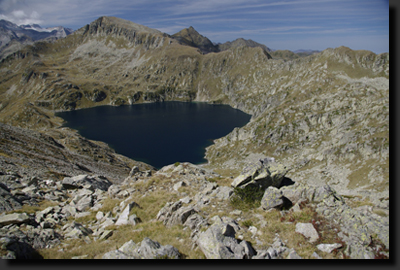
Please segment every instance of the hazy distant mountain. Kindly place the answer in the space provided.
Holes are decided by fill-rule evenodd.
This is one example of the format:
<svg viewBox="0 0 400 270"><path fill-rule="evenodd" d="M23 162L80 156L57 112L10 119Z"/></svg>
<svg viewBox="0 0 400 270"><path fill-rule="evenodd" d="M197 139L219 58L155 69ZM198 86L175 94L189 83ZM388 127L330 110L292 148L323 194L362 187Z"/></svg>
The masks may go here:
<svg viewBox="0 0 400 270"><path fill-rule="evenodd" d="M4 20L0 20L0 59L9 54L20 49L24 46L33 43L34 41L46 39L56 39L60 38L65 37L73 32L73 30L69 28L65 28L61 26L56 27L44 28L37 24L27 25L23 25L19 26L11 22Z"/></svg>

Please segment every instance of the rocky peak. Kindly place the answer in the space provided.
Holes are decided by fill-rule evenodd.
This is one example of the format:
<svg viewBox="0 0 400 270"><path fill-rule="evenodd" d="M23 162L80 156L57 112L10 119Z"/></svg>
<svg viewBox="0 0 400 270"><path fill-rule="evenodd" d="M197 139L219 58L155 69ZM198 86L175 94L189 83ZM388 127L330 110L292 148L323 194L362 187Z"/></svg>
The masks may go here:
<svg viewBox="0 0 400 270"><path fill-rule="evenodd" d="M270 57L271 59L270 54L272 51L271 49L264 45L256 42L250 39L248 40L241 38L239 38L231 42L229 42L229 41L222 44L218 44L217 46L219 51L224 51L230 49L232 49L245 46L246 47L250 47L254 48L259 47L263 49L265 54Z"/></svg>
<svg viewBox="0 0 400 270"><path fill-rule="evenodd" d="M203 53L215 52L219 51L217 47L207 38L198 33L191 25L189 28L186 28L175 34L171 36L179 41L182 44L199 48Z"/></svg>
<svg viewBox="0 0 400 270"><path fill-rule="evenodd" d="M155 29L152 29L148 27L138 24L134 23L130 21L114 17L102 16L88 25L87 28L92 29L92 33L94 29L95 30L99 32L104 32L107 34L111 32L122 31L145 32L155 34L161 34L161 32Z"/></svg>

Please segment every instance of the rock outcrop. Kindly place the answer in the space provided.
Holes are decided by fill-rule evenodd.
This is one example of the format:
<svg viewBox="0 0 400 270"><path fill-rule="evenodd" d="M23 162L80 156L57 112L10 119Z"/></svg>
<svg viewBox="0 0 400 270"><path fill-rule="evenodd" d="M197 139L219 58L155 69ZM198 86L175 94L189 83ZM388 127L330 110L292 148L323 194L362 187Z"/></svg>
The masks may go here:
<svg viewBox="0 0 400 270"><path fill-rule="evenodd" d="M265 189L271 186L274 187L279 187L284 177L288 170L281 164L275 162L274 158L267 158L263 159L260 159L259 162L251 164L247 167L244 170L240 175L235 178L231 185L233 187L239 187L244 188L248 186Z"/></svg>

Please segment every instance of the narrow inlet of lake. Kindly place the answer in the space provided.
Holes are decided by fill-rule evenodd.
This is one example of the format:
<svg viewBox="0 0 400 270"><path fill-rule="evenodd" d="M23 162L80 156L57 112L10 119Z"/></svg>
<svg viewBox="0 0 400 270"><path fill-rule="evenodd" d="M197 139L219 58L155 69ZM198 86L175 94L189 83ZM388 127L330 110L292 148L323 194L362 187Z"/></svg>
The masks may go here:
<svg viewBox="0 0 400 270"><path fill-rule="evenodd" d="M205 163L205 148L212 144L213 140L224 136L231 132L235 127L241 127L247 124L252 116L227 105L220 105L192 102L172 102L150 103L116 107L110 106L102 106L86 109L57 113L57 115L66 121L65 126L78 130L81 135L89 139L106 142L118 153L138 161L142 161L158 168L177 162L189 162L195 164Z"/></svg>

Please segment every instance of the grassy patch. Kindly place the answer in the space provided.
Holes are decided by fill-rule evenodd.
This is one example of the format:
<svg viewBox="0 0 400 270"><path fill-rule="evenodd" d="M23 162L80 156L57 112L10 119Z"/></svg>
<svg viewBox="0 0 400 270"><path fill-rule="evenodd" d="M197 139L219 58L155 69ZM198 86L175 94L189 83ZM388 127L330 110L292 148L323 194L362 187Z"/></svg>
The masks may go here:
<svg viewBox="0 0 400 270"><path fill-rule="evenodd" d="M264 190L256 187L247 187L245 188L236 188L234 189L234 193L230 198L230 203L233 208L239 209L243 211L246 211L253 208L258 208L261 204L261 200L264 194Z"/></svg>

